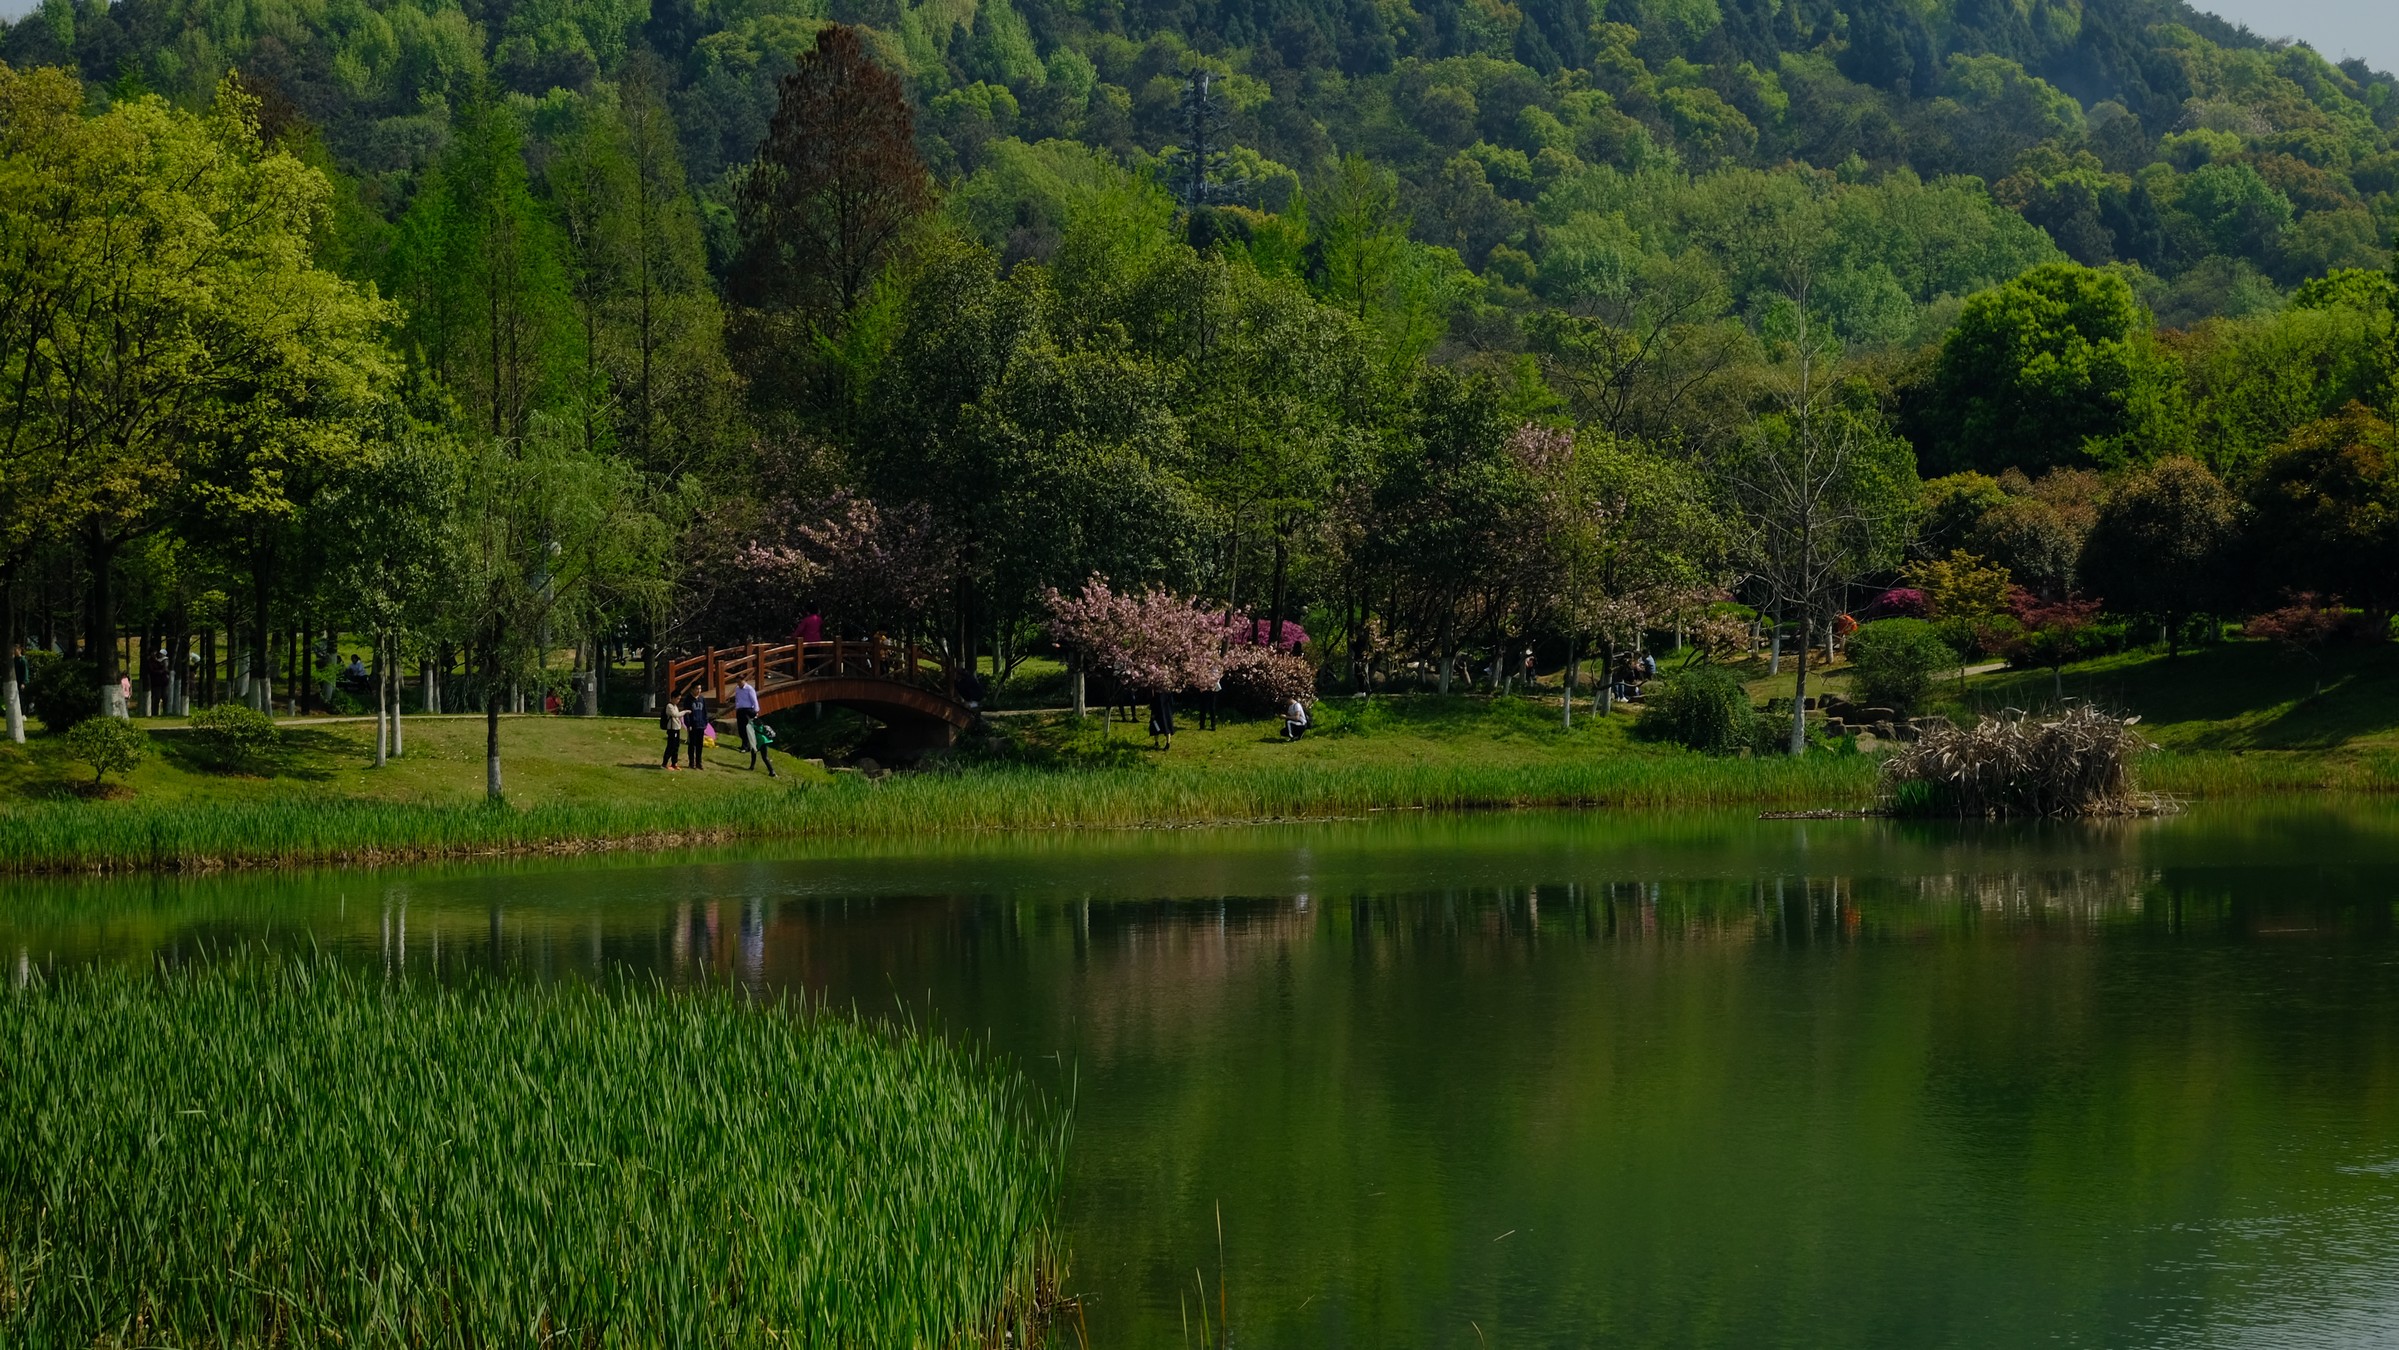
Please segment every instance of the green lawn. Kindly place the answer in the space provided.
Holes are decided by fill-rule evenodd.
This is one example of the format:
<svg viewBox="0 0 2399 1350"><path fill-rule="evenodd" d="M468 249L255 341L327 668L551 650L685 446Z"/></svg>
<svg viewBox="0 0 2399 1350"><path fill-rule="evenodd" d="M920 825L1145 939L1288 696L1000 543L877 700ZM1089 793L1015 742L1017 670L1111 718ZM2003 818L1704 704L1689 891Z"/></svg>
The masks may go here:
<svg viewBox="0 0 2399 1350"><path fill-rule="evenodd" d="M256 774L221 773L201 759L176 719L144 719L154 732L151 756L124 784L142 801L258 800L298 794L374 801L435 804L476 801L483 797L485 722L480 715L405 718L403 755L379 769L372 766L374 723L317 718L285 720L282 746ZM653 719L524 715L502 718L503 773L509 798L521 805L683 800L710 795L771 791L824 777L823 769L780 756L781 781L742 771L739 753L711 752L703 772L664 773L657 767L664 740ZM78 796L91 781L91 770L66 758L54 739L36 735L24 746L0 745L0 800L40 800Z"/></svg>
<svg viewBox="0 0 2399 1350"><path fill-rule="evenodd" d="M2142 716L2144 729L2158 744L2173 750L2241 752L2302 751L2352 754L2399 751L2399 644L2327 650L2320 663L2307 661L2268 644L2238 640L2170 657L2157 650L2131 652L2066 667L2062 682L2064 695ZM1958 712L1984 712L2013 707L2031 710L2053 706L2057 691L2049 671L2003 671L1970 680L1963 695L1947 694L1943 701Z"/></svg>

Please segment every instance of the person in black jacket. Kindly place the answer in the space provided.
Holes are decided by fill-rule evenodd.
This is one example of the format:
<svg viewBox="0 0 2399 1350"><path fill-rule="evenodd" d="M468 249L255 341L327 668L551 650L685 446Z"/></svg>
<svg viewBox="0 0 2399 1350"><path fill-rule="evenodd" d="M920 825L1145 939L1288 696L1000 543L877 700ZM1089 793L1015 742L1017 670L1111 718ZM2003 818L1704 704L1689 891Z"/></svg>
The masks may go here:
<svg viewBox="0 0 2399 1350"><path fill-rule="evenodd" d="M684 716L687 742L688 768L700 771L703 767L702 751L709 720L707 700L703 691L695 684L686 700Z"/></svg>
<svg viewBox="0 0 2399 1350"><path fill-rule="evenodd" d="M1151 701L1149 730L1153 738L1153 749L1171 750L1172 741L1175 731L1175 701L1172 691L1162 690L1154 694Z"/></svg>

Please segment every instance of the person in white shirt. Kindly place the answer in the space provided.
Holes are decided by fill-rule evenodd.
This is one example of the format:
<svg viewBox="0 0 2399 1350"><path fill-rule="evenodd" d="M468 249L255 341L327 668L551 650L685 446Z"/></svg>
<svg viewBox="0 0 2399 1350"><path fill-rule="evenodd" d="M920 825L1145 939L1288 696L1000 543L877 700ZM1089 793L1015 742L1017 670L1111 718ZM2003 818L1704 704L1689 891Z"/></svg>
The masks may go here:
<svg viewBox="0 0 2399 1350"><path fill-rule="evenodd" d="M734 699L737 735L741 746L750 756L749 769L756 770L758 756L752 727L758 717L758 697L753 683L746 678L739 683Z"/></svg>
<svg viewBox="0 0 2399 1350"><path fill-rule="evenodd" d="M1309 715L1305 703L1296 697L1291 700L1286 709L1284 717L1283 740L1295 740L1301 737L1309 725Z"/></svg>

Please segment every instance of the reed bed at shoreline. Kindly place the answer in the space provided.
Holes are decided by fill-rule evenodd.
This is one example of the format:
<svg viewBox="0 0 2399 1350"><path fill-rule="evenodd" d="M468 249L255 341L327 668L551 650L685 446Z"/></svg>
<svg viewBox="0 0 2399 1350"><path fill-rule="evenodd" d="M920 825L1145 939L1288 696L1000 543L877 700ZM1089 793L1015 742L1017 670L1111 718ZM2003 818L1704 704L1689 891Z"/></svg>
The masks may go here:
<svg viewBox="0 0 2399 1350"><path fill-rule="evenodd" d="M1876 801L1878 760L1869 756L1817 754L1794 760L1625 755L1525 764L1295 765L1207 769L983 765L870 779L846 774L820 786L685 801L511 806L410 804L304 795L228 802L48 802L0 811L0 873L107 872L411 861L448 857L675 847L744 841L895 837L951 832L1180 827L1339 818L1381 811L1584 807L1651 810L1736 806L1856 809ZM2290 753L2161 753L2141 757L2144 785L2182 799L2305 792L2399 792L2399 760Z"/></svg>
<svg viewBox="0 0 2399 1350"><path fill-rule="evenodd" d="M683 802L509 806L408 804L305 796L222 802L41 803L0 812L0 872L127 871L409 860L505 853L673 846L747 840L893 836L940 832L1162 827L1333 818L1397 809L1459 810L1575 806L1655 809L1746 804L1862 804L1873 797L1873 761L1850 755L1758 760L1622 756L1524 765L1295 765L1185 772L1167 768L1042 768L995 764L872 779L846 774L822 786Z"/></svg>
<svg viewBox="0 0 2399 1350"><path fill-rule="evenodd" d="M0 991L0 1199L0 1343L455 1347L505 1344L916 1347L1025 1343L1047 1281L1066 1127L1023 1083L940 1041L724 990L668 991L623 976L612 984L481 981L458 988L360 975L324 961L237 953L226 960L166 971L97 969Z"/></svg>

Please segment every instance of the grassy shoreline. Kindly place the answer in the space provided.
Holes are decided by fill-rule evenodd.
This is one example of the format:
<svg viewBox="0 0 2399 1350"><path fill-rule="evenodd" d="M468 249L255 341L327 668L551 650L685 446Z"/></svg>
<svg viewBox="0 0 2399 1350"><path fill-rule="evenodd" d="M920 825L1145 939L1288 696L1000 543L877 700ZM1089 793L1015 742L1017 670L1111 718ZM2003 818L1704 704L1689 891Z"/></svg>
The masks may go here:
<svg viewBox="0 0 2399 1350"><path fill-rule="evenodd" d="M231 801L40 803L0 813L0 870L7 873L132 872L337 864L370 865L499 855L666 849L739 842L912 836L937 833L1198 827L1343 818L1397 810L1465 811L1544 808L1661 810L1704 807L1859 808L1874 801L1879 761L1866 756L1820 754L1796 760L1627 755L1567 763L1266 766L1188 772L1142 767L1055 768L997 765L875 779L843 774L798 790L675 801L544 803L520 807L285 797ZM2179 798L2217 798L2309 792L2364 794L2399 791L2399 758L2303 752L2223 753L2160 751L2143 759L2143 786Z"/></svg>

